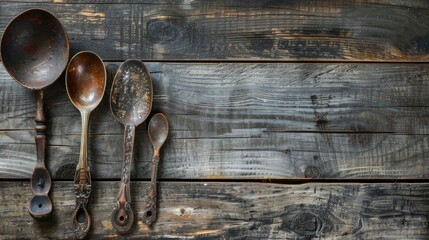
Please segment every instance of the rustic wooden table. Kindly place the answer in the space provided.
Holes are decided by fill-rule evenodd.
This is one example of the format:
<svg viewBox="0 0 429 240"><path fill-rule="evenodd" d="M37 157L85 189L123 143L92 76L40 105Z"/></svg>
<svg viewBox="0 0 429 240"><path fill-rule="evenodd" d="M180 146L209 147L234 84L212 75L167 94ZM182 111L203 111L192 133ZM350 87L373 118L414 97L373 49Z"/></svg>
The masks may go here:
<svg viewBox="0 0 429 240"><path fill-rule="evenodd" d="M149 238L242 239L382 239L429 239L429 205L429 53L429 3L425 1L380 0L372 1L240 1L230 0L212 1L122 0L118 1L48 0L7 0L0 3L0 34L15 15L28 8L44 8L56 14L70 35L71 55L84 50L94 51L104 59L109 77L106 94L101 104L92 114L89 141L89 159L93 181L93 190L89 206L94 221L88 238L142 237ZM36 162L34 122L35 108L34 93L21 87L0 66L0 195L0 239L29 238L75 238L70 219L75 203L72 181L80 147L80 114L67 97L63 77L45 91L48 121L48 166L53 178L53 188L50 195L54 205L53 216L46 221L32 220L26 208L31 195L29 179ZM159 215L154 227L149 230L139 219L127 235L118 235L111 226L110 216L118 186L122 159L123 128L110 113L108 102L112 78L120 63L129 58L143 59L151 71L154 87L153 113L164 112L171 123L170 135L163 149L159 173ZM148 185L152 150L147 134L147 122L137 128L135 160L132 175L133 206L140 220Z"/></svg>

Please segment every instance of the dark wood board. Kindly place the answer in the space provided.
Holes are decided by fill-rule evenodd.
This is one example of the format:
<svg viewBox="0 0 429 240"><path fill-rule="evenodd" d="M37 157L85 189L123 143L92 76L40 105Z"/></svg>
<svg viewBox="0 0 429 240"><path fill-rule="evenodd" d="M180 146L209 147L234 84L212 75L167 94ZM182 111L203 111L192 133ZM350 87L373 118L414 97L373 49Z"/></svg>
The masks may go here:
<svg viewBox="0 0 429 240"><path fill-rule="evenodd" d="M191 63L154 63L148 63L154 86L154 112L165 112L170 121L171 129L169 138L163 149L159 178L164 179L202 179L207 178L240 179L339 178L427 178L429 171L427 161L429 153L429 115L428 100L429 64L295 63L225 63L221 64ZM0 178L30 178L35 162L34 125L35 103L33 93L21 87L11 79L4 69L0 67L0 155L1 161ZM57 82L45 92L48 117L48 165L54 179L72 179L79 151L81 121L79 113L69 100L64 87L64 78ZM107 63L109 82L104 100L92 115L90 124L89 159L94 179L119 178L122 156L123 126L114 120L108 105L110 83L119 63ZM150 159L152 151L144 123L137 128L136 149L133 178L146 179L150 177Z"/></svg>
<svg viewBox="0 0 429 240"><path fill-rule="evenodd" d="M299 1L254 0L250 1L229 0L215 1L138 1L134 0L106 1L55 0L47 4L42 4L37 0L14 1L3 2L0 6L0 32L4 29L7 23L20 12L33 7L44 8L53 12L62 22L69 33L72 53L84 50L96 51L104 60L123 60L131 58L162 60L227 60L274 61L317 60L340 61L429 61L429 2L422 0L411 1L393 0L359 1L319 1L315 0Z"/></svg>
<svg viewBox="0 0 429 240"><path fill-rule="evenodd" d="M205 239L310 239L314 238L331 239L427 239L429 235L428 225L429 207L429 184L318 184L286 185L262 183L179 183L175 182L161 183L159 187L159 209L158 220L151 230L140 222L148 186L147 182L132 182L133 207L139 220L126 235L118 235L111 226L110 216L118 186L117 182L94 182L89 207L93 222L88 239L100 239L121 237L145 239L165 238L174 239L182 238ZM55 209L52 216L48 221L39 221L31 219L25 207L30 196L29 186L28 182L3 182L0 186L0 215L7 220L0 225L0 234L2 239L21 239L37 237L41 239L63 239L74 238L70 218L75 205L72 182L54 182L51 195Z"/></svg>

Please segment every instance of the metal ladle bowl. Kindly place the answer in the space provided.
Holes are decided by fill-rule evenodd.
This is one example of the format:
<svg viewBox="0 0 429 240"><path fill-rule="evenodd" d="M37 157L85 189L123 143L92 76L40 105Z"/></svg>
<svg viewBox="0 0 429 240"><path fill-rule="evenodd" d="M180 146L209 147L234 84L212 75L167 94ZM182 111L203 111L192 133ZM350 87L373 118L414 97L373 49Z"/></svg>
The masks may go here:
<svg viewBox="0 0 429 240"><path fill-rule="evenodd" d="M69 41L65 30L57 18L45 10L41 9L30 9L20 14L11 21L6 28L2 37L0 51L3 65L12 78L25 88L36 90L36 115L35 120L37 124L35 129L37 133L36 138L37 162L31 180L31 185L34 196L30 202L28 210L31 215L36 218L42 218L48 216L52 211L52 203L48 196L51 186L51 178L45 166L46 130L47 129L43 106L43 93L41 89L51 84L60 77L67 64L69 55Z"/></svg>

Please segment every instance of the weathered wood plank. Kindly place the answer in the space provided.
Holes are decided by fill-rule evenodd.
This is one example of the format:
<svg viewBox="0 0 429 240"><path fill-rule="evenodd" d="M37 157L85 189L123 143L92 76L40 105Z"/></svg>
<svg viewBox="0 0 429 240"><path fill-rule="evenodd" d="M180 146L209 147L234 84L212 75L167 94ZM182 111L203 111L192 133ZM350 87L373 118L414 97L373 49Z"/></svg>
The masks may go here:
<svg viewBox="0 0 429 240"><path fill-rule="evenodd" d="M363 134L284 133L269 133L264 136L232 138L169 139L162 153L162 160L160 164L159 179L198 179L210 178L233 179L247 179L320 178L427 178L429 171L427 160L429 156L429 143L427 135ZM3 132L0 136L2 150L0 155L1 161L0 178L29 178L34 167L36 154L31 131ZM112 135L107 134L91 135L89 142L89 159L93 178L119 178L122 164L122 133ZM61 137L52 135L49 139L48 155L48 166L55 179L72 179L79 154L79 135L66 135ZM145 133L141 133L136 136L137 142L135 146L135 160L132 178L150 178L150 170L152 149ZM26 142L12 143L24 138Z"/></svg>
<svg viewBox="0 0 429 240"><path fill-rule="evenodd" d="M160 166L160 179L218 178L428 178L429 165L425 164L429 156L429 115L427 87L429 72L428 64L207 64L148 63L154 82L154 112L166 112L171 124L170 138L163 149L163 160ZM33 133L35 108L33 94L17 85L0 67L0 157L1 161L0 178L30 178L35 162L35 151ZM68 99L62 79L46 90L46 108L49 116L48 167L56 179L72 179L80 144L80 115ZM108 106L110 83L104 100L92 115L90 126L89 158L94 178L119 178L122 156L123 127L113 119ZM137 129L136 148L135 178L150 178L150 156L152 152L146 131L146 123ZM115 65L108 63L109 75L113 76Z"/></svg>
<svg viewBox="0 0 429 240"><path fill-rule="evenodd" d="M89 238L143 237L147 239L163 238L224 239L308 239L317 237L324 239L427 239L429 235L428 225L429 207L429 184L316 184L292 185L245 183L161 183L159 190L159 211L158 220L151 230L140 221L144 204L144 198L148 186L147 182L132 182L133 206L139 220L125 236L117 235L110 223L110 216L117 189L117 182L94 182L89 207L93 221ZM31 193L27 182L3 182L0 186L0 215L7 220L0 225L0 233L2 239L31 238L35 236L39 238L64 239L74 237L71 225L70 217L74 208L74 196L72 182L54 182L51 194L54 206L53 216L46 222L34 220L27 213L26 206Z"/></svg>
<svg viewBox="0 0 429 240"><path fill-rule="evenodd" d="M64 24L69 34L73 53L83 50L90 50L99 53L103 59L120 60L131 58L166 60L178 59L221 60L310 60L397 61L429 61L429 56L429 7L428 2L423 0L413 1L388 0L366 1L319 1L315 0L303 1L240 1L236 0L208 1L146 1L141 4L136 1L123 1L119 4L97 4L105 1L76 1L56 0L49 4L43 4L26 0L21 2L5 2L0 5L0 26L1 32L13 16L26 9L34 7L42 7L55 13Z"/></svg>
<svg viewBox="0 0 429 240"><path fill-rule="evenodd" d="M429 78L429 64L354 64L283 63L267 64L227 63L222 64L168 63L147 63L154 83L154 111L162 111L174 118L173 125L177 137L211 137L211 133L217 132L217 136L239 137L249 135L238 132L232 132L233 129L248 128L266 128L271 131L348 132L390 132L400 134L428 134L429 97L427 93ZM34 98L33 93L19 86L0 65L0 99L1 115L0 130L29 129L33 123L34 109ZM79 113L70 102L65 91L64 79L62 78L46 90L46 103L52 122L52 135L64 132L65 123L62 119L78 120ZM119 63L106 63L109 76L108 85L103 102L94 114L96 118L97 131L117 133L116 124L109 112L108 102L111 81ZM72 132L77 129L67 129Z"/></svg>

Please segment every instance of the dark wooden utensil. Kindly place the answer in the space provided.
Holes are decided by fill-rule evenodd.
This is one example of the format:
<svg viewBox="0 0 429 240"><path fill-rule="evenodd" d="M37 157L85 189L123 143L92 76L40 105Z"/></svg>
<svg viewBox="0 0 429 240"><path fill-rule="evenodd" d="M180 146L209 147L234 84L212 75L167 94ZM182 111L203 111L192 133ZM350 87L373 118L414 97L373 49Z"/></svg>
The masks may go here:
<svg viewBox="0 0 429 240"><path fill-rule="evenodd" d="M152 170L151 183L148 196L146 200L146 208L143 215L143 221L146 225L151 226L156 219L157 213L156 201L157 203L157 171L160 158L160 150L167 138L169 129L169 125L165 115L161 113L157 113L150 119L148 130L148 134L154 149L154 152L152 160Z"/></svg>
<svg viewBox="0 0 429 240"><path fill-rule="evenodd" d="M21 85L26 88L36 91L36 133L37 162L31 180L31 185L34 196L30 202L28 210L31 215L36 218L42 218L48 216L52 210L52 203L48 196L51 186L51 178L45 166L46 133L47 127L43 104L43 94L42 89L51 84L60 77L66 66L69 56L69 41L65 30L57 18L47 11L40 9L30 9L20 14L9 23L4 32L1 42L1 53L2 61L8 73Z"/></svg>
<svg viewBox="0 0 429 240"><path fill-rule="evenodd" d="M120 187L119 191L112 215L112 224L116 230L122 233L128 231L133 224L134 214L131 206L130 183L130 177L131 163L133 159L133 150L135 131L135 127L145 121L151 111L152 105L152 81L148 71L143 63L138 60L126 60L120 67L115 75L111 90L110 103L111 110L116 120L125 125L124 144L124 155Z"/></svg>
<svg viewBox="0 0 429 240"><path fill-rule="evenodd" d="M77 53L70 61L66 73L66 87L68 95L71 101L80 112L82 119L82 127L81 142L79 162L77 166L74 181L74 185L76 197L76 207L72 215L72 220L75 233L78 239L83 239L88 233L91 223L91 218L87 210L87 205L91 190L91 181L90 168L87 162L87 139L89 119L91 111L95 109L99 104L103 97L106 85L106 71L103 62L99 56L92 52L85 51Z"/></svg>

